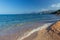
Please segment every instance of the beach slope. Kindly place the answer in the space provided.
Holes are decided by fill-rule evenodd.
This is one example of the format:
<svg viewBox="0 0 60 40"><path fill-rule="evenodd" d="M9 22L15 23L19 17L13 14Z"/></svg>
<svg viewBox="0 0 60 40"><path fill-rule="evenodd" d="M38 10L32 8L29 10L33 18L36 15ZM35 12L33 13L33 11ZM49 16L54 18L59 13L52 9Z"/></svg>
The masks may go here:
<svg viewBox="0 0 60 40"><path fill-rule="evenodd" d="M24 40L60 40L60 21L58 21L54 23L53 24L46 28L44 28L41 30L35 32L29 36L23 39Z"/></svg>

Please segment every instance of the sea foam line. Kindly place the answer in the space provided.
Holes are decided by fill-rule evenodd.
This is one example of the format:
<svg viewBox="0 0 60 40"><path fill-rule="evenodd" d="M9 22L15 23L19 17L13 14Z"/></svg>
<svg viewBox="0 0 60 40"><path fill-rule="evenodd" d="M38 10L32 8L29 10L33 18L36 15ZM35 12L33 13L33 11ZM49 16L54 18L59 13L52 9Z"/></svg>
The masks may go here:
<svg viewBox="0 0 60 40"><path fill-rule="evenodd" d="M26 35L25 35L22 37L20 39L20 37L16 40L24 40L22 39L26 38L35 32L36 32L43 29L44 28L46 28L52 24L53 23L46 23L48 24L44 24L44 25L39 27L35 29L34 29Z"/></svg>

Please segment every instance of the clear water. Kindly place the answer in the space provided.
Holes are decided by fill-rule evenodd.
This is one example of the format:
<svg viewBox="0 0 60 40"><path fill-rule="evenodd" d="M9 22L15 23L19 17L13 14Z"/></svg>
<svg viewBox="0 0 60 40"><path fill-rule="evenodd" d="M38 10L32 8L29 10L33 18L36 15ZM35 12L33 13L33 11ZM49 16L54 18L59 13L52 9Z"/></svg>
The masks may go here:
<svg viewBox="0 0 60 40"><path fill-rule="evenodd" d="M21 23L32 22L37 22L35 21L42 22L54 22L58 20L60 20L60 16L49 14L12 14L8 15L10 14L6 14L4 15L0 15L0 29L2 29L10 27L10 25Z"/></svg>
<svg viewBox="0 0 60 40"><path fill-rule="evenodd" d="M60 19L60 16L49 14L12 14L8 15L4 14L6 15L0 15L0 22L8 22L13 21L11 22L15 21L19 22L18 21L20 22L31 21L35 20L33 21L37 21L50 20L55 21Z"/></svg>
<svg viewBox="0 0 60 40"><path fill-rule="evenodd" d="M12 14L8 15L6 14L4 15L0 15L0 35L2 35L14 33L20 32L22 34L24 31L29 29L30 28L31 29L35 28L43 23L49 23L54 22L58 20L60 20L60 16L49 14ZM22 33L19 31L23 31ZM28 24L28 22L29 22L29 23ZM36 23L37 22L39 23Z"/></svg>

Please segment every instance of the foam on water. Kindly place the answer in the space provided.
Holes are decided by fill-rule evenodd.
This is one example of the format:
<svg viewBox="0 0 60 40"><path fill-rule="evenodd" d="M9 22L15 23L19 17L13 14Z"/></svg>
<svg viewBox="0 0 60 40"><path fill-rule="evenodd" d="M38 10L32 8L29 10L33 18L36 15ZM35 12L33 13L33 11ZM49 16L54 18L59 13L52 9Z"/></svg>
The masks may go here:
<svg viewBox="0 0 60 40"><path fill-rule="evenodd" d="M24 35L23 37L20 38L20 37L16 40L22 40L27 37L34 33L35 32L43 29L44 28L50 27L49 26L53 23L46 23L48 24L44 24L44 25L39 27L35 29L34 29L28 33L26 34L28 35Z"/></svg>

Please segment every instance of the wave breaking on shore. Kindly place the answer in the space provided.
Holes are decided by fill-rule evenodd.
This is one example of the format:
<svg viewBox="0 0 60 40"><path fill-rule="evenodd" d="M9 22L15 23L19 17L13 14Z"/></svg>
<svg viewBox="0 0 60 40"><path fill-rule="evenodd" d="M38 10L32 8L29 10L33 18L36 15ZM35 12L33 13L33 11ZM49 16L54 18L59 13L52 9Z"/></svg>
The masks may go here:
<svg viewBox="0 0 60 40"><path fill-rule="evenodd" d="M34 29L22 37L20 39L20 37L16 40L23 40L23 39L28 37L35 32L36 32L40 30L44 29L50 26L52 23L47 23L42 26L38 27L39 28Z"/></svg>

